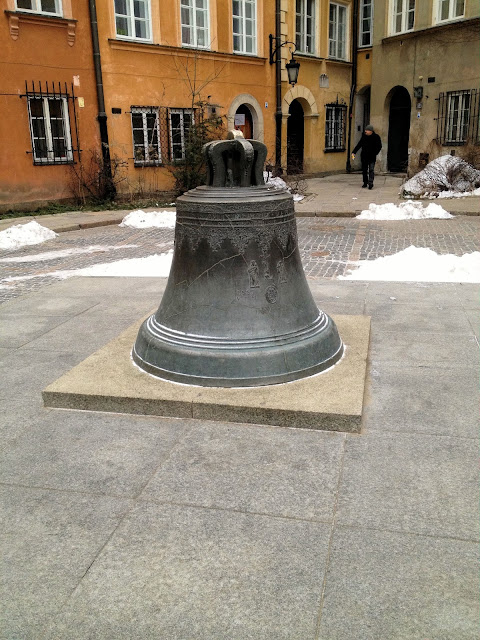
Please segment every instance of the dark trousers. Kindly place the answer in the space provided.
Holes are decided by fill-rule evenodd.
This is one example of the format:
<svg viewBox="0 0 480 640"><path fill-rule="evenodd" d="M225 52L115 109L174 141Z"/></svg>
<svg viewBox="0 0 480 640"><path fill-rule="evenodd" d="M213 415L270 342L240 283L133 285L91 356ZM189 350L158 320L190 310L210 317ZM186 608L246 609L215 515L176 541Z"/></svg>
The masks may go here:
<svg viewBox="0 0 480 640"><path fill-rule="evenodd" d="M362 165L363 181L364 184L373 185L374 177L374 173L375 161L362 161Z"/></svg>

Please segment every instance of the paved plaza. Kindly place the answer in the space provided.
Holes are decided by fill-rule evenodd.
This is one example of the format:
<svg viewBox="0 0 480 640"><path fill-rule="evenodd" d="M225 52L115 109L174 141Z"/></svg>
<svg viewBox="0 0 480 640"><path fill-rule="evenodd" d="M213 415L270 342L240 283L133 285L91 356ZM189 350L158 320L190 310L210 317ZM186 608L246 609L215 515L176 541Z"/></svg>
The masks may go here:
<svg viewBox="0 0 480 640"><path fill-rule="evenodd" d="M478 636L478 380L480 285L468 284L361 282L335 280L357 261L394 253L412 244L458 255L479 249L480 218L460 216L454 219L401 222L367 222L344 217L298 218L299 245L315 301L329 314L371 315L372 328L362 433L352 434L196 420L48 409L42 406L42 390L158 305L166 282L164 278L53 277L52 272L163 252L172 247L173 230L135 230L109 226L65 232L42 245L1 253L0 355L2 448L0 455L0 491L2 498L2 555L0 603L0 639L149 640L475 640ZM53 251L92 248L94 253L43 255Z"/></svg>

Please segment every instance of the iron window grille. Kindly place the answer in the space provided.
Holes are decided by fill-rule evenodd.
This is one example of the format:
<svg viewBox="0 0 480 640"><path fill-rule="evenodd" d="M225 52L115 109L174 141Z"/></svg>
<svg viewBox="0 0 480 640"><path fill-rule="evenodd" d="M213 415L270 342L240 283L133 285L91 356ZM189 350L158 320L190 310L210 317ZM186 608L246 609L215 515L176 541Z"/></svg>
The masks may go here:
<svg viewBox="0 0 480 640"><path fill-rule="evenodd" d="M194 109L169 109L168 120L169 120L170 158L172 162L179 162L185 159L189 133L194 123Z"/></svg>
<svg viewBox="0 0 480 640"><path fill-rule="evenodd" d="M459 145L464 145L469 142L476 143L480 143L479 117L480 118L479 100L480 92L477 88L470 90L465 90L440 93L438 100L437 135L437 142L442 145L446 146Z"/></svg>
<svg viewBox="0 0 480 640"><path fill-rule="evenodd" d="M456 19L464 16L465 10L465 0L437 0L437 22L441 22Z"/></svg>
<svg viewBox="0 0 480 640"><path fill-rule="evenodd" d="M295 43L298 52L311 54L315 54L315 0L296 0L296 34Z"/></svg>
<svg viewBox="0 0 480 640"><path fill-rule="evenodd" d="M362 0L360 10L360 21L359 46L363 47L372 46L373 15L373 0Z"/></svg>
<svg viewBox="0 0 480 640"><path fill-rule="evenodd" d="M256 39L256 0L232 0L233 32L233 52L255 55L257 50Z"/></svg>
<svg viewBox="0 0 480 640"><path fill-rule="evenodd" d="M62 16L62 5L61 0L16 0L16 10L55 16Z"/></svg>
<svg viewBox="0 0 480 640"><path fill-rule="evenodd" d="M346 51L347 21L347 7L344 5L333 3L331 1L329 9L329 57L341 60L345 60L347 56Z"/></svg>
<svg viewBox="0 0 480 640"><path fill-rule="evenodd" d="M159 107L139 107L131 106L132 135L133 139L134 164L140 166L153 165L157 165L161 164L162 155L161 150L160 128L159 115Z"/></svg>
<svg viewBox="0 0 480 640"><path fill-rule="evenodd" d="M182 46L187 46L197 48L209 48L210 44L209 39L209 15L208 0L181 0L181 28Z"/></svg>
<svg viewBox="0 0 480 640"><path fill-rule="evenodd" d="M413 30L414 26L415 10L415 0L393 0L392 25L392 34L402 33Z"/></svg>
<svg viewBox="0 0 480 640"><path fill-rule="evenodd" d="M346 120L347 107L348 106L336 103L330 103L325 105L326 113L325 136L325 152L340 152L345 151L345 142Z"/></svg>
<svg viewBox="0 0 480 640"><path fill-rule="evenodd" d="M47 83L43 86L40 81L36 87L33 81L30 90L26 82L25 94L20 97L26 97L27 103L32 150L27 152L33 155L34 165L67 164L74 163L74 151L80 156L77 119L73 84L70 94L66 83L62 88L61 83ZM73 116L76 148L73 147L71 116Z"/></svg>
<svg viewBox="0 0 480 640"><path fill-rule="evenodd" d="M116 35L122 38L134 40L151 40L151 29L150 0L114 0L115 17Z"/></svg>

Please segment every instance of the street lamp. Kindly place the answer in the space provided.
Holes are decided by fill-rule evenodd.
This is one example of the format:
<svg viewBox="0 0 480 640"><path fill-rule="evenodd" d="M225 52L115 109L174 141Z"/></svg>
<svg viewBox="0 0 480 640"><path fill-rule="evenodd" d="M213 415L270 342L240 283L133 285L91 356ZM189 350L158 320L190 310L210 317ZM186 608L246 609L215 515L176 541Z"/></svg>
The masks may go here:
<svg viewBox="0 0 480 640"><path fill-rule="evenodd" d="M270 52L269 59L269 64L276 64L278 53L280 48L286 45L293 45L294 50L291 54L291 59L285 66L287 71L289 83L293 86L297 83L300 65L300 63L295 60L294 55L296 51L296 46L294 42L288 41L277 44L274 49L274 40L276 44L279 40L269 33Z"/></svg>

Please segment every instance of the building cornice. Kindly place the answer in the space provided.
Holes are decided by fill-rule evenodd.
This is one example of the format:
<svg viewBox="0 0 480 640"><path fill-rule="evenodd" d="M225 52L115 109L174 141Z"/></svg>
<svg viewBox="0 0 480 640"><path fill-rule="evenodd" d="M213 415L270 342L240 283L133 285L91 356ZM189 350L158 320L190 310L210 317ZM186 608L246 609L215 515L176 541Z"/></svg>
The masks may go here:
<svg viewBox="0 0 480 640"><path fill-rule="evenodd" d="M387 43L401 41L435 33L443 32L452 29L467 28L465 27L478 26L480 23L480 17L476 17L476 18L457 20L435 25L425 28L406 32L386 37L381 40L382 45Z"/></svg>

